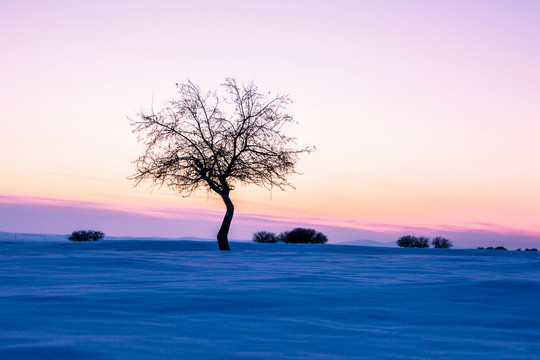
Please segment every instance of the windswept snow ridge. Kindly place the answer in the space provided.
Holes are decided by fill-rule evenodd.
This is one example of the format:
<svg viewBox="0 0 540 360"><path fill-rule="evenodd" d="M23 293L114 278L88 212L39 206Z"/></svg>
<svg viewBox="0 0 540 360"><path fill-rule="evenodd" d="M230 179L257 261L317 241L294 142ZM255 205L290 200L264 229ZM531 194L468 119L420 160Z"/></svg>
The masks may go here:
<svg viewBox="0 0 540 360"><path fill-rule="evenodd" d="M66 241L0 241L0 359L338 359L537 359L540 352L540 259L538 253L470 250L406 249L327 245L297 245L233 243L231 253L218 252L215 243L185 241L125 241L77 243Z"/></svg>

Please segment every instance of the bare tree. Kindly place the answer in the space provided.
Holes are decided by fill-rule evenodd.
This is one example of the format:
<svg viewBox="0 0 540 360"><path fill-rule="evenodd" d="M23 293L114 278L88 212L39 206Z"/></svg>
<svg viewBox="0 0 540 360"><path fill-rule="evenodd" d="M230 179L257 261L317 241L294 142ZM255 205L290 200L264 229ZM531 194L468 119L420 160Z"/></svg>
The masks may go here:
<svg viewBox="0 0 540 360"><path fill-rule="evenodd" d="M312 151L309 147L297 148L294 139L283 134L284 126L294 120L285 108L291 103L289 96L281 95L271 97L261 94L253 83L243 86L232 78L227 78L219 91L201 93L199 87L190 81L184 84L177 84L179 99L170 101L160 112L139 113L131 123L140 140L146 147L144 154L135 160L136 172L131 178L139 185L143 180L150 180L154 186L166 186L188 196L195 190L201 188L216 192L223 200L226 206L226 213L217 236L219 250L229 250L228 234L234 211L234 205L230 198L230 192L236 184L253 184L271 189L275 187L282 189L291 185L287 180L288 175L296 173L295 166L300 154Z"/></svg>

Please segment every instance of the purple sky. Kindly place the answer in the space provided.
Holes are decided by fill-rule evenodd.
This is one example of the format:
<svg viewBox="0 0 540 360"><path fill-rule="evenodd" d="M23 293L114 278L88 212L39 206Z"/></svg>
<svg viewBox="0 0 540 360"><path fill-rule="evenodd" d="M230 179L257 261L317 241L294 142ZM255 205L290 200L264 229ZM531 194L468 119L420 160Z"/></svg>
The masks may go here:
<svg viewBox="0 0 540 360"><path fill-rule="evenodd" d="M166 191L150 192L146 186L135 189L127 178L134 171L131 163L142 151L125 119L153 105L158 108L176 95L174 84L190 78L207 91L219 85L227 75L257 83L262 91L289 93L294 102L290 110L299 124L288 131L303 144L318 146L317 152L302 159L298 166L303 175L290 178L297 190L268 192L256 187L240 187L232 194L237 210L230 237L243 239L261 228L284 229L298 223L331 231L333 242L364 238L391 240L400 232L439 233L451 230L455 240L473 246L480 242L479 232L492 234L507 246L519 246L533 237L540 247L540 142L540 1L455 0L365 1L91 1L19 1L0 3L0 67L2 110L0 140L0 231L64 233L90 225L115 235L196 236L213 237L224 210L218 199L203 192L186 199Z"/></svg>

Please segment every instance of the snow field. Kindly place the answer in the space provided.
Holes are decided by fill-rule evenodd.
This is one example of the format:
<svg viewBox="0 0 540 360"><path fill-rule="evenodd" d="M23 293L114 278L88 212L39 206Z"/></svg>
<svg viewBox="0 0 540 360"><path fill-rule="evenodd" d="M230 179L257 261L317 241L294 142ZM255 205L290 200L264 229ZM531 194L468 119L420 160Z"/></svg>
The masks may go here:
<svg viewBox="0 0 540 360"><path fill-rule="evenodd" d="M231 243L232 252L218 252L216 243L182 241L125 241L78 243L63 241L0 241L0 359L480 359L538 359L540 352L540 259L537 253L469 250L407 249L328 245L299 245Z"/></svg>

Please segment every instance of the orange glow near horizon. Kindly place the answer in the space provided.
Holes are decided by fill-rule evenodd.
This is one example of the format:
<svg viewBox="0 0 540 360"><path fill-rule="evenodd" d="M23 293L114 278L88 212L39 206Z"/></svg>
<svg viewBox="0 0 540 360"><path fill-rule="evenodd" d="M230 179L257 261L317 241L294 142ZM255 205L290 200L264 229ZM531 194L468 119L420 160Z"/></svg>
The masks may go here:
<svg viewBox="0 0 540 360"><path fill-rule="evenodd" d="M364 205L364 209L354 208L354 203L350 204L349 208L336 211L330 207L324 212L306 208L295 208L290 204L268 199L267 203L236 199L235 204L236 219L233 226L237 223L253 226L259 223L256 219L292 226L329 226L388 233L398 232L413 228L449 231L485 231L526 236L540 236L540 230L536 228L525 228L520 221L513 223L507 219L504 226L485 221L481 216L474 217L474 208L459 217L450 216L451 211L447 214L432 214L426 216L413 212L416 208L410 208L410 214L397 211L385 213L382 206L368 208L369 204ZM216 195L202 196L195 196L189 200L174 194L155 196L139 192L138 196L133 196L125 201L105 201L101 202L80 197L76 199L65 199L9 195L0 197L0 203L61 206L68 207L111 210L162 219L177 219L214 222L217 226L223 216L224 206ZM239 218L247 218L253 219L247 223ZM378 216L378 211L384 212L383 216ZM494 214L488 214L492 219Z"/></svg>

